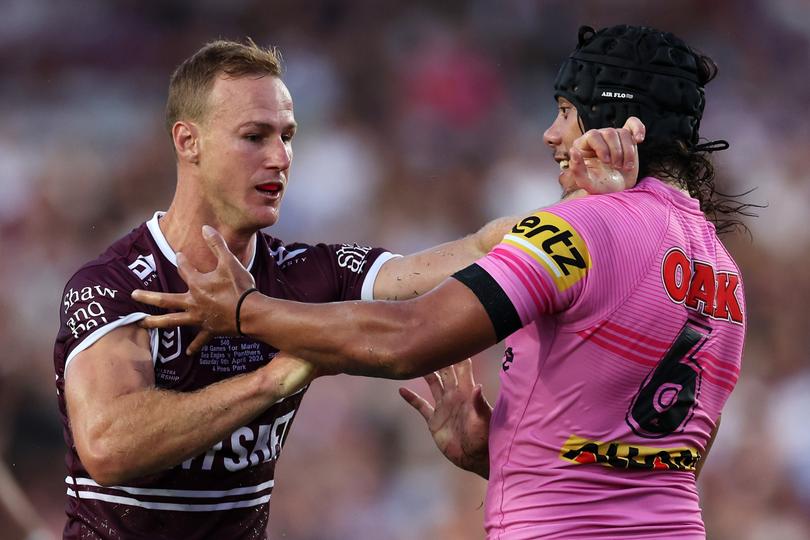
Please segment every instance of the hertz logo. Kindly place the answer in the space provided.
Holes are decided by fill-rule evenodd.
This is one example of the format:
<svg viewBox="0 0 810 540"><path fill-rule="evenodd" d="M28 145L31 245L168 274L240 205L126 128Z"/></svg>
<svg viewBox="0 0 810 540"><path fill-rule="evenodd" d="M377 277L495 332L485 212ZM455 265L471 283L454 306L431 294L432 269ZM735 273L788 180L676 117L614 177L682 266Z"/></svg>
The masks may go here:
<svg viewBox="0 0 810 540"><path fill-rule="evenodd" d="M519 249L533 258L547 269L559 291L563 292L584 277L591 265L590 257L585 242L579 234L568 222L556 215L546 212L540 212L522 219L504 238L503 242Z"/></svg>

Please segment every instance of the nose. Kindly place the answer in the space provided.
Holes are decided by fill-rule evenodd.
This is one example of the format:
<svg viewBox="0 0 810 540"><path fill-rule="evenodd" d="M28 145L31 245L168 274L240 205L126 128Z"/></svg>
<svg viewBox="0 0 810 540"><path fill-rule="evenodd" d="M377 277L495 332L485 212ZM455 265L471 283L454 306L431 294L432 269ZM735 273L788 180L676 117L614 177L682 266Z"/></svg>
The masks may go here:
<svg viewBox="0 0 810 540"><path fill-rule="evenodd" d="M562 143L562 139L556 118L555 121L544 131L543 138L544 143L552 148Z"/></svg>
<svg viewBox="0 0 810 540"><path fill-rule="evenodd" d="M268 146L267 153L264 166L269 169L285 170L289 168L292 160L292 149L290 143L284 141L280 136L273 138Z"/></svg>

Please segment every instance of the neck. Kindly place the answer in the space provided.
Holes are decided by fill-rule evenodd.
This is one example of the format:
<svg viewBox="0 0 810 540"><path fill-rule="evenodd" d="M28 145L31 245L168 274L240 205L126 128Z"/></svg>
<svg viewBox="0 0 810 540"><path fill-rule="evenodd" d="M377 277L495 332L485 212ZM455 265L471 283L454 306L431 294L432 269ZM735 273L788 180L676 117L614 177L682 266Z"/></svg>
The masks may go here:
<svg viewBox="0 0 810 540"><path fill-rule="evenodd" d="M246 268L255 249L256 230L246 230L236 228L217 216L213 209L199 197L191 199L180 197L178 192L166 213L158 222L161 230L173 251L182 253L195 268L202 272L210 272L217 266L217 260L202 235L202 225L209 225L217 229L226 241L230 250Z"/></svg>
<svg viewBox="0 0 810 540"><path fill-rule="evenodd" d="M655 173L651 175L670 186L680 191L686 195L691 197L687 187L683 181L664 173Z"/></svg>

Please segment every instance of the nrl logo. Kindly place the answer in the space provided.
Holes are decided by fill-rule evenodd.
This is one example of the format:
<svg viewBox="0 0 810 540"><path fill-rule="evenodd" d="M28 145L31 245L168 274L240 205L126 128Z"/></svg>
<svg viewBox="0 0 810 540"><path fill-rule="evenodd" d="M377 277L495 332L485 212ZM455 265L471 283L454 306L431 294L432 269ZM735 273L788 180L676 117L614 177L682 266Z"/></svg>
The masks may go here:
<svg viewBox="0 0 810 540"><path fill-rule="evenodd" d="M157 359L162 363L166 363L177 358L182 351L180 327L176 327L171 329L159 329L157 333Z"/></svg>

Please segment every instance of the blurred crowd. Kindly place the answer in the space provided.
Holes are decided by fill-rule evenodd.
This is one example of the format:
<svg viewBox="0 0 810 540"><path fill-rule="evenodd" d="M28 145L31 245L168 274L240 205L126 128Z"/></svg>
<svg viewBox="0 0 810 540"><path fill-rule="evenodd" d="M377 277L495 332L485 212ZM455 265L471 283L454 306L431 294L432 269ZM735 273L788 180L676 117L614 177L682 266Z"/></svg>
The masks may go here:
<svg viewBox="0 0 810 540"><path fill-rule="evenodd" d="M527 0L229 0L107 1L0 0L0 454L50 530L61 530L65 497L62 436L56 406L52 356L61 292L70 274L114 240L167 206L174 189L174 161L162 114L169 74L179 62L212 38L250 38L280 47L299 125L291 181L274 235L288 241L359 242L406 254L473 231L490 218L531 209L558 199L557 168L541 137L556 112L551 83L561 60L574 48L578 25L647 24L672 31L715 58L721 73L708 87L702 136L729 140L732 149L715 155L720 191L738 193L757 187L744 201L766 205L744 221L748 228L724 237L743 270L747 296L749 329L740 381L727 406L720 434L700 480L704 516L711 540L797 540L810 538L810 329L804 308L810 297L810 227L804 222L810 202L810 176L805 161L810 125L802 111L810 107L810 5L804 0L688 0L671 2ZM484 482L443 462L419 416L397 397L396 383L338 376L313 383L281 457L271 507L271 540L482 539ZM498 394L498 349L478 356L475 371L492 403ZM406 384L425 393L422 380ZM12 531L0 516L0 530Z"/></svg>

